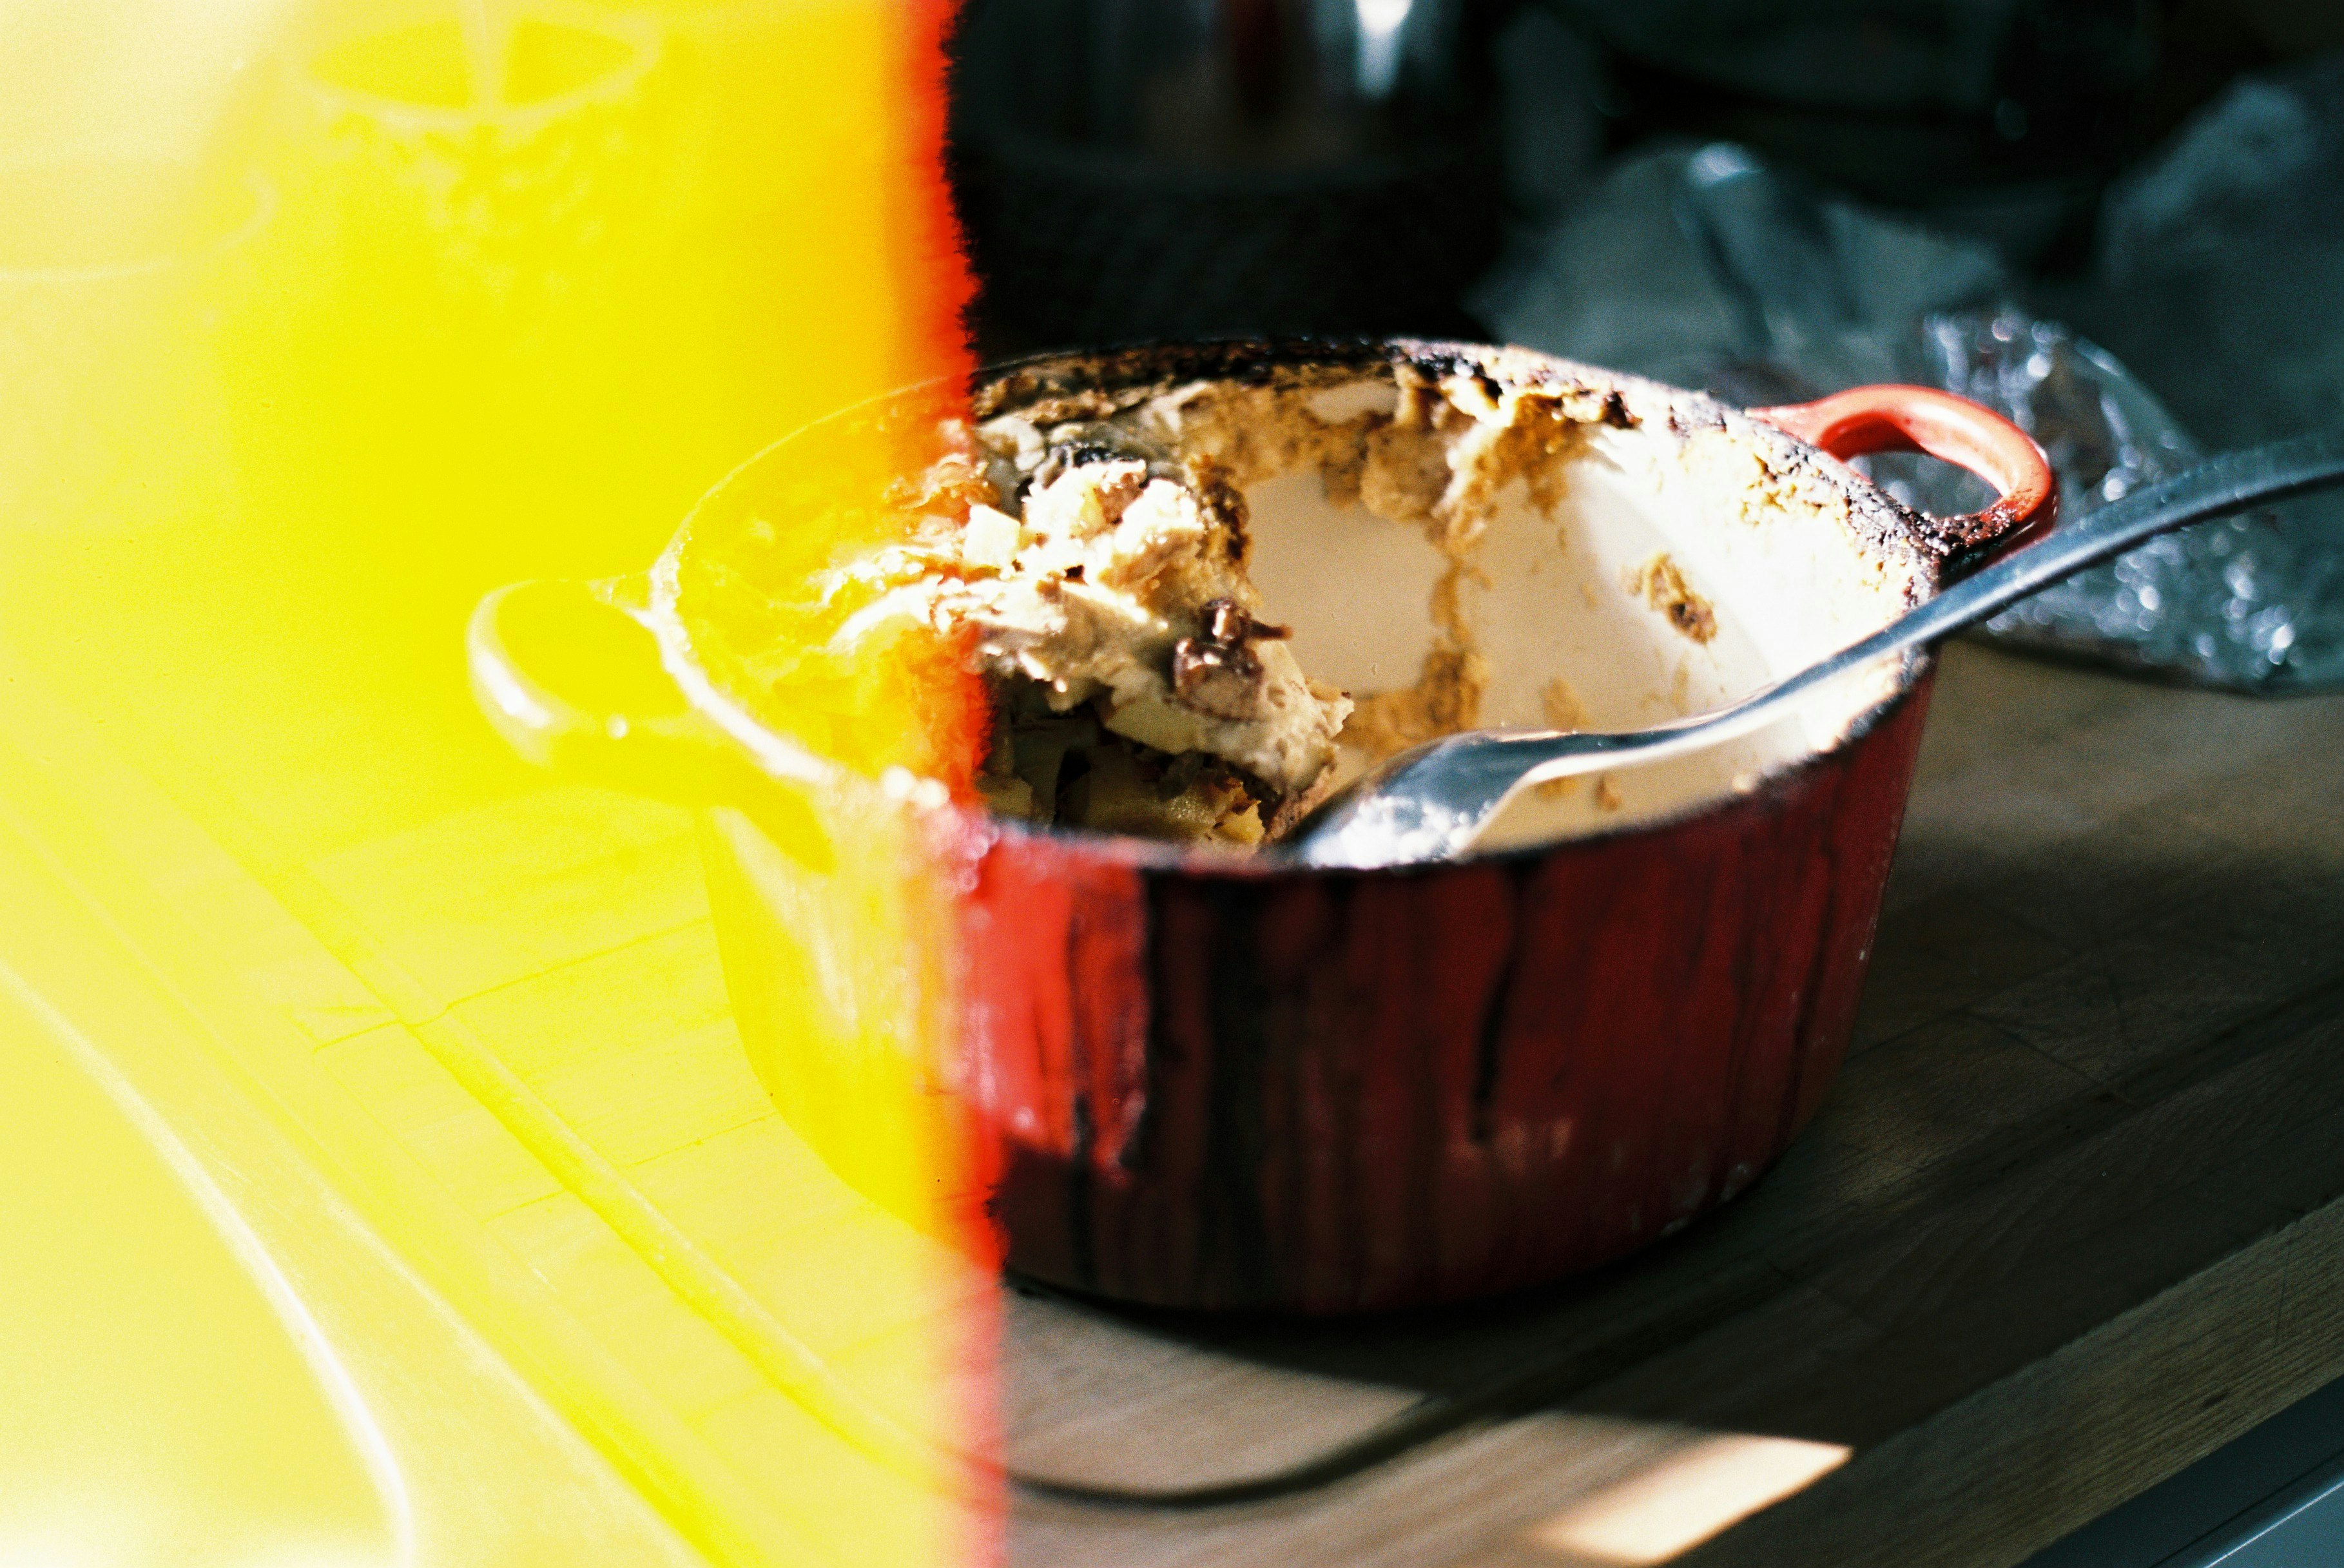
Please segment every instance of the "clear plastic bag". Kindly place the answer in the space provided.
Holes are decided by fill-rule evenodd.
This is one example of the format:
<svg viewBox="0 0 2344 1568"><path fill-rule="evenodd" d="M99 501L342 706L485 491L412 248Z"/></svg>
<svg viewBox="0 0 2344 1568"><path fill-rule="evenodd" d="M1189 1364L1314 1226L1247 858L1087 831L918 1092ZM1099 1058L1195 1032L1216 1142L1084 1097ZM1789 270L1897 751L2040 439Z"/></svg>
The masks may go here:
<svg viewBox="0 0 2344 1568"><path fill-rule="evenodd" d="M2315 501L2223 520L2151 541L2116 561L2066 580L1987 623L1987 634L2023 644L2089 655L2119 665L2221 687L2271 689L2344 681L2344 534L2334 507ZM1913 337L1915 379L1939 384L2007 414L2036 436L2059 470L2066 512L2076 516L2187 467L2202 454L2154 396L2108 354L2064 327L2008 309L1929 315ZM1885 477L1913 502L1931 511L1961 510L1975 499L1955 491L1939 471Z"/></svg>
<svg viewBox="0 0 2344 1568"><path fill-rule="evenodd" d="M1743 404L1792 400L1871 380L1941 385L2005 412L2038 438L2057 468L2071 516L2193 463L2204 450L2243 444L2344 419L2344 61L2280 82L2247 82L2111 195L2107 249L2093 279L2061 295L2061 311L2118 323L2197 412L2203 446L2124 361L2034 305L1990 249L1831 197L1728 144L1645 153L1618 165L1551 230L1521 239L1473 302L1497 334L1539 348L1701 387ZM2170 535L2052 589L1988 623L1986 635L2197 683L2269 692L2344 684L2344 501L2318 498ZM1975 481L1918 460L1876 459L1872 471L1912 504L1943 513L1977 506ZM2267 177L2276 135L2288 177Z"/></svg>

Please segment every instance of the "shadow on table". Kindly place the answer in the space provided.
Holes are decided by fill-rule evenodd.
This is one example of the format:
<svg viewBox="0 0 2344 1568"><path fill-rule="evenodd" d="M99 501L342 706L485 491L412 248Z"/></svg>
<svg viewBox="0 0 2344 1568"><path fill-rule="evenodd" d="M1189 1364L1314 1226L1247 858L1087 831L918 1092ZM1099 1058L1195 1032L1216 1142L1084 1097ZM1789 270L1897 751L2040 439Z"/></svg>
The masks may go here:
<svg viewBox="0 0 2344 1568"><path fill-rule="evenodd" d="M1892 904L1858 1047L1822 1117L1768 1177L1726 1209L1633 1258L1577 1280L1469 1307L1318 1321L1196 1316L1117 1307L1017 1284L1006 1353L1012 1462L1031 1492L1075 1502L1175 1509L1223 1507L1301 1493L1353 1476L1460 1428L1550 1412L1789 1437L1859 1450L1934 1415L2344 1192L2344 1080L2329 1070L2344 1030L2344 885L2317 860L2237 848L2272 836L2309 804L2212 791L2118 834L2086 835L2048 854L1988 866L1925 899Z"/></svg>

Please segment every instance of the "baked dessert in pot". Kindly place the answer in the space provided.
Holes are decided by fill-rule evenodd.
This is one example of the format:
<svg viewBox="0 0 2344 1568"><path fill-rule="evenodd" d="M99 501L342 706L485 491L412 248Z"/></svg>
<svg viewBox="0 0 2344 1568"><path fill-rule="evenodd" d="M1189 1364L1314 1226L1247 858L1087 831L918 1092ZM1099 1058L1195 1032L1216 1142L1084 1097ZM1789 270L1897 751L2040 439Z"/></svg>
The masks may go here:
<svg viewBox="0 0 2344 1568"><path fill-rule="evenodd" d="M942 638L986 684L989 739L970 784L994 811L1026 820L1244 850L1273 839L1366 762L1480 722L1492 669L1462 604L1490 526L1513 491L1553 525L1566 468L1595 427L1626 428L1632 418L1620 394L1474 366L1399 361L1380 382L1340 368L1293 366L1250 380L1171 376L1112 389L1053 393L1008 378L980 391L975 420L939 420L934 460L889 493L902 518L900 536L823 569L813 593L823 605L851 605L826 639L840 657L874 659L906 631ZM1413 668L1379 689L1350 692L1311 675L1254 576L1248 492L1295 476L1315 483L1324 502L1420 535L1443 561L1421 612L1438 635ZM1695 642L1714 636L1715 614L1663 554L1645 563L1623 589L1665 611ZM1566 684L1549 682L1539 717L1569 728L1582 716Z"/></svg>

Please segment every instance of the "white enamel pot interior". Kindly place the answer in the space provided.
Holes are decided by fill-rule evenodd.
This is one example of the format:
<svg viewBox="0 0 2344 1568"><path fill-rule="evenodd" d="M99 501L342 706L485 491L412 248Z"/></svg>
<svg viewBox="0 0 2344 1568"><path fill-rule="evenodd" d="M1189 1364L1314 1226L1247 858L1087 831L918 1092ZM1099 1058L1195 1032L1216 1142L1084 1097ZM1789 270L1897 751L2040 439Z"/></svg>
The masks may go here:
<svg viewBox="0 0 2344 1568"><path fill-rule="evenodd" d="M1564 464L1560 503L1542 511L1518 482L1503 492L1456 594L1469 644L1489 660L1493 674L1478 717L1480 725L1627 731L1724 705L1880 629L1935 590L1937 562L1917 541L1915 520L1857 472L1786 434L1698 396L1574 365L1555 367L1578 379L1619 391L1628 420L1591 428L1584 447ZM1440 635L1430 608L1450 562L1423 528L1330 502L1317 474L1292 471L1248 488L1250 569L1269 617L1293 627L1296 656L1312 677L1358 693L1409 685ZM1765 778L1837 744L1922 673L1893 658L1822 693L1773 728L1683 757L1525 793L1490 826L1481 847L1500 850L1653 822L1758 787ZM1390 404L1398 393L1387 374L1311 395L1321 417L1339 419Z"/></svg>

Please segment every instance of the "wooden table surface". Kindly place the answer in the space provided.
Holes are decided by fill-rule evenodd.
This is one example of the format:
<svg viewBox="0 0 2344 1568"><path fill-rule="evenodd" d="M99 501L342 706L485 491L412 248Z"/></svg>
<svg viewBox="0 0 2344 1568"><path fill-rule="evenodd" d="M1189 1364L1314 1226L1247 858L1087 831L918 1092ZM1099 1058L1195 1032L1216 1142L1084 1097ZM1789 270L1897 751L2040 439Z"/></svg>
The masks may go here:
<svg viewBox="0 0 2344 1568"><path fill-rule="evenodd" d="M1822 1117L1774 1172L1716 1217L1600 1278L1470 1310L1316 1327L1167 1320L1009 1290L1002 1367L1018 1568L1240 1564L2010 1564L2344 1370L2344 697L2270 703L2163 689L1962 646L1947 657L1854 1052ZM106 548L69 540L5 596L0 826L38 845L205 1038L352 1215L561 1422L701 1558L724 1563L900 1563L878 1522L921 1505L840 1436L831 1393L920 1415L916 1351L1003 1287L863 1205L780 1122L740 1051L684 814L537 775L509 756L472 709L450 649L493 561L420 609L395 594L375 606L338 577L289 588L204 537L170 557L143 534ZM67 1014L78 959L50 977L28 958L54 936L15 931L9 959ZM449 1540L448 1562L496 1561L492 1535ZM419 1437L406 1462L420 1479L441 1449Z"/></svg>
<svg viewBox="0 0 2344 1568"><path fill-rule="evenodd" d="M1013 1515L1018 1564L2011 1564L2344 1371L2344 703L2339 697L2267 702L2166 689L1961 645L1947 656L1851 1060L1819 1120L1769 1178L1719 1215L1628 1264L1558 1290L1477 1309L1347 1325L1233 1324L1148 1317L1032 1293L1013 1299L1008 1358L1013 1462L1034 1481Z"/></svg>

